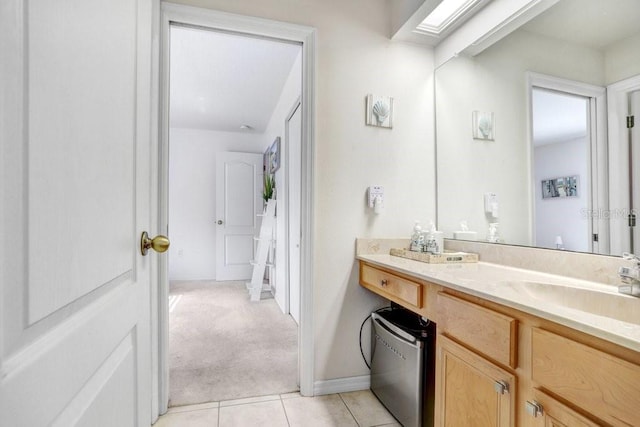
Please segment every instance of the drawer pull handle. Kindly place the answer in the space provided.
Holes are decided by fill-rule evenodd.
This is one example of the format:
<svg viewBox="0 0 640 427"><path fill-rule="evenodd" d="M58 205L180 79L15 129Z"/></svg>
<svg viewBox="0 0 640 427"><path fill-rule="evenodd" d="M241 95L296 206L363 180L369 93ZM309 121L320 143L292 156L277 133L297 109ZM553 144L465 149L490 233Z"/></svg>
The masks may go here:
<svg viewBox="0 0 640 427"><path fill-rule="evenodd" d="M380 282L381 286L383 287L387 286L388 282L388 280L386 279L382 279Z"/></svg>
<svg viewBox="0 0 640 427"><path fill-rule="evenodd" d="M502 395L503 394L509 393L509 384L504 381L496 381L494 384L494 388L496 392Z"/></svg>
<svg viewBox="0 0 640 427"><path fill-rule="evenodd" d="M535 418L540 416L543 415L543 409L542 405L535 401L526 401L525 405L527 413Z"/></svg>

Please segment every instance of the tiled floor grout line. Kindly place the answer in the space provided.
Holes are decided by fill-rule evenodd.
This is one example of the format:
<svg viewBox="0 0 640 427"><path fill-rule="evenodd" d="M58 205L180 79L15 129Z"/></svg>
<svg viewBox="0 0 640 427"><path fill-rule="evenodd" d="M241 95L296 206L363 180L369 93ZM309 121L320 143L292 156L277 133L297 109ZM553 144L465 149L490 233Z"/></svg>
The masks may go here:
<svg viewBox="0 0 640 427"><path fill-rule="evenodd" d="M222 408L239 408L232 413L243 412L243 407L254 405L260 405L269 402L273 404L279 399L286 421L286 426L290 427L294 426L286 408L284 400L290 400L305 399L299 394L295 396L290 393L286 393L287 397L283 394L273 395L268 395L268 397L273 397L273 399L251 402L239 403L234 405L222 406L220 402L207 402L193 405L205 405L208 407L187 410L176 413L179 418L181 413L190 412L198 412L203 414L203 419L206 417L210 423L214 420L205 415L205 411L215 409L217 410L216 418L218 427L231 427L222 425ZM368 402L368 398L363 400L357 395L352 402L354 405L355 411L351 408L347 400L351 401L351 395L348 393L335 393L343 404L355 422L357 427L391 427L395 425L399 425L395 419L385 420L383 424L377 424L381 421L377 416L367 421L367 417L361 421L356 417L355 412L358 412L359 402L363 405L365 401ZM328 402L320 402L320 405L326 408L335 406L335 400L332 399ZM341 409L336 406L332 414L342 413L341 417L347 417ZM181 424L175 424L171 421L168 425L174 427ZM377 406L371 403L367 403L367 405L373 405L372 408ZM349 400L344 398L345 395L350 396ZM300 404L293 404L296 409ZM273 409L277 409L273 406L269 405ZM229 414L226 409L224 413Z"/></svg>
<svg viewBox="0 0 640 427"><path fill-rule="evenodd" d="M285 416L286 421L288 426L291 427L291 424L288 417L285 405L284 404L284 400L282 399L282 395L280 395L280 400Z"/></svg>
<svg viewBox="0 0 640 427"><path fill-rule="evenodd" d="M354 420L359 427L362 427L357 419L351 410L349 406L344 400L342 396L342 393L337 393L343 403Z"/></svg>
<svg viewBox="0 0 640 427"><path fill-rule="evenodd" d="M239 406L249 404L260 403L262 402L273 401L281 399L281 395L265 395L261 396L258 396L246 398L226 400L227 401L221 401L219 404L220 407L228 407ZM222 405L222 402L227 402L235 400L248 400L252 399L261 399L250 402L247 402ZM270 397L272 396L277 396L277 397L266 399L266 397Z"/></svg>
<svg viewBox="0 0 640 427"><path fill-rule="evenodd" d="M210 409L215 409L220 407L220 402L204 402L184 405L174 406L170 406L167 411L164 415L172 413L178 413L198 411ZM214 403L217 405L212 407L201 408L185 409L194 406L198 406L212 404Z"/></svg>

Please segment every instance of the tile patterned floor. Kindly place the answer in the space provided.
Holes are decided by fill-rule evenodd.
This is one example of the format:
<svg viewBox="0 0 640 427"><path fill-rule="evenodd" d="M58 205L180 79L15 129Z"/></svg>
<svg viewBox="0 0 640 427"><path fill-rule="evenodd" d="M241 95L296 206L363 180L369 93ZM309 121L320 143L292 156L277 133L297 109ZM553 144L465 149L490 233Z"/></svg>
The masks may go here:
<svg viewBox="0 0 640 427"><path fill-rule="evenodd" d="M170 408L170 410L158 420L154 427L252 427L256 426L273 427L330 427L334 426L375 427L396 427L400 425L369 390L313 397L303 397L298 393L275 395Z"/></svg>

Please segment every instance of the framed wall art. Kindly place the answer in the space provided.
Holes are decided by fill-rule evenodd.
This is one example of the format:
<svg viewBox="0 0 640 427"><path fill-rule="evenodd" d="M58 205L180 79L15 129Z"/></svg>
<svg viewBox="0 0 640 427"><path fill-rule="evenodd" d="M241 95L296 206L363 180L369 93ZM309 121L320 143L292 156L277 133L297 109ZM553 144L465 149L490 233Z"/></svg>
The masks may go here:
<svg viewBox="0 0 640 427"><path fill-rule="evenodd" d="M281 138L277 136L272 145L268 149L266 153L268 158L267 160L268 162L265 169L265 172L274 173L278 170L280 166L281 156L281 152L280 148Z"/></svg>
<svg viewBox="0 0 640 427"><path fill-rule="evenodd" d="M366 125L387 128L392 128L393 122L393 97L377 96L369 94L366 98Z"/></svg>
<svg viewBox="0 0 640 427"><path fill-rule="evenodd" d="M493 141L494 139L494 112L487 112L473 111L472 117L473 135L473 139Z"/></svg>
<svg viewBox="0 0 640 427"><path fill-rule="evenodd" d="M571 197L578 197L578 176L569 176L542 180L542 199L549 199Z"/></svg>

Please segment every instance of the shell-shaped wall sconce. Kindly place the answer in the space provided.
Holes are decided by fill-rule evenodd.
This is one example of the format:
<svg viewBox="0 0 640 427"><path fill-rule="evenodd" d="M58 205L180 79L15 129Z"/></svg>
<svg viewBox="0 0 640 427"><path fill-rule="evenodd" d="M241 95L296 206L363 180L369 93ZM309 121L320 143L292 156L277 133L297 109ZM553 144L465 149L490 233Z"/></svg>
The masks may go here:
<svg viewBox="0 0 640 427"><path fill-rule="evenodd" d="M473 137L475 139L493 141L494 139L494 125L495 127L494 118L494 112L487 112L473 111L472 115Z"/></svg>
<svg viewBox="0 0 640 427"><path fill-rule="evenodd" d="M369 94L366 99L366 125L388 128L392 128L393 102L393 98L381 96L377 96Z"/></svg>
<svg viewBox="0 0 640 427"><path fill-rule="evenodd" d="M376 119L378 126L381 126L390 114L390 110L388 105L384 102L380 100L375 103L373 107L373 113Z"/></svg>

